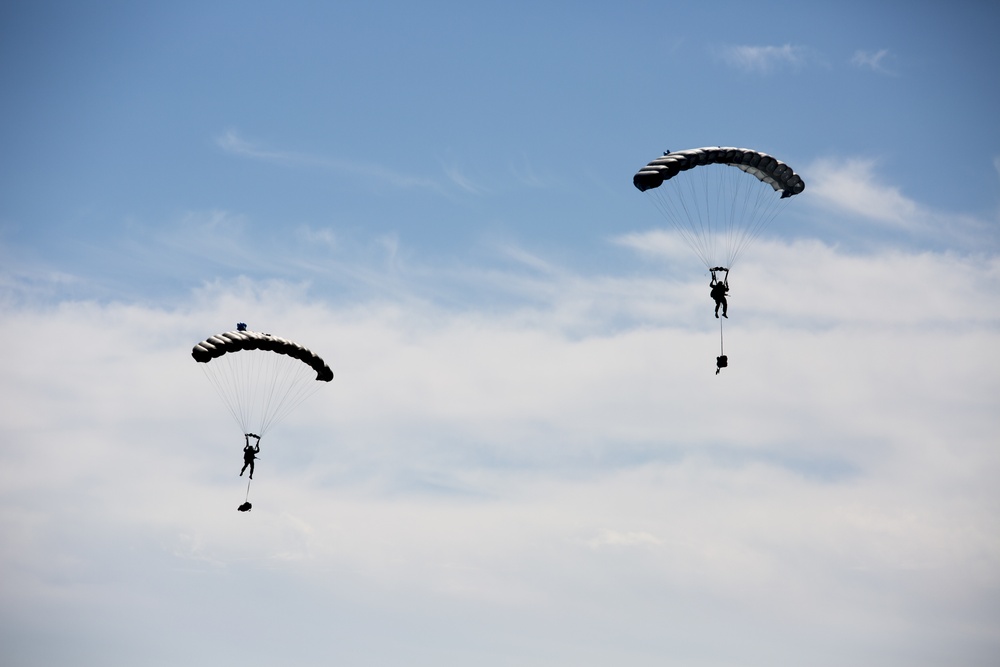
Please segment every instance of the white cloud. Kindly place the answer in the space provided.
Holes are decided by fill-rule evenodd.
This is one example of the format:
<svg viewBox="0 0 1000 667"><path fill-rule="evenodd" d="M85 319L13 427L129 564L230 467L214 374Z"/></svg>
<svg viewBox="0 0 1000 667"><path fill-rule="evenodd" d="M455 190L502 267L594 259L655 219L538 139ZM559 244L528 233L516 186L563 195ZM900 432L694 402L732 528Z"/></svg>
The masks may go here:
<svg viewBox="0 0 1000 667"><path fill-rule="evenodd" d="M595 537L587 541L588 546L596 549L604 547L624 547L647 546L655 546L663 544L664 541L645 531L629 531L623 532L611 530L606 530Z"/></svg>
<svg viewBox="0 0 1000 667"><path fill-rule="evenodd" d="M640 256L668 260L689 259L691 251L682 238L678 234L669 232L665 230L654 230L646 232L633 232L619 236L612 242L636 251Z"/></svg>
<svg viewBox="0 0 1000 667"><path fill-rule="evenodd" d="M995 400L1000 388L999 259L940 253L847 254L815 241L792 244L763 240L740 268L726 332L732 367L714 376L718 331L702 276L674 283L650 277L581 276L528 253L508 274L489 278L526 297L509 306L446 308L418 298L369 300L345 305L322 300L301 285L239 281L207 285L179 308L69 301L47 307L4 305L5 346L0 351L0 531L7 651L17 651L32 628L58 626L126 651L114 637L128 636L149 647L169 634L168 659L185 652L215 663L220 645L230 657L286 655L303 634L341 628L333 653L388 664L403 658L374 628L400 627L409 654L416 640L437 663L465 649L451 641L457 622L476 647L507 637L581 647L581 664L606 663L634 644L645 647L630 664L656 664L668 649L696 666L736 660L709 640L723 633L747 653L739 664L774 664L774 655L748 649L781 644L791 657L815 648L812 638L835 627L841 652L933 645L972 663L973 645L995 647L993 600L1000 588ZM189 356L192 344L231 320L306 342L331 362L336 379L269 434L251 493L252 513L236 513L246 488L238 477L242 437ZM652 233L622 237L621 243L653 257L675 255L674 240ZM271 630L244 649L238 627L249 622ZM501 649L476 664L506 664L516 654ZM260 591L279 591L260 607ZM676 649L693 638L698 650Z"/></svg>
<svg viewBox="0 0 1000 667"><path fill-rule="evenodd" d="M807 200L816 201L825 208L879 224L888 229L903 231L928 239L970 249L984 249L983 242L989 239L990 223L965 214L935 210L905 195L898 187L885 183L878 172L876 160L868 158L854 158L836 159L828 158L815 161L802 172L807 182Z"/></svg>
<svg viewBox="0 0 1000 667"><path fill-rule="evenodd" d="M788 325L795 323L828 326L834 323L894 328L903 327L940 326L946 318L955 328L968 321L984 324L1000 318L1000 309L987 297L991 291L1000 289L1000 265L996 256L987 253L966 255L951 253L885 251L863 255L848 254L815 240L787 242L771 236L756 241L746 264L731 276L732 287L744 306L752 310L743 317L779 318ZM617 240L650 257L657 257L664 262L690 261L691 252L676 234L659 230L626 235ZM692 288L686 284L665 293L676 300ZM694 314L703 306L701 293L688 305ZM911 280L916 277L923 286L919 294L913 292ZM892 298L872 298L871 292L875 287ZM968 293L969 299L955 299L955 294Z"/></svg>
<svg viewBox="0 0 1000 667"><path fill-rule="evenodd" d="M902 194L898 188L880 182L875 169L875 160L860 158L849 158L842 160L825 159L814 162L807 170L810 176L808 189L810 194L837 208L865 218L903 229L913 229L925 223L927 218L925 210L913 200Z"/></svg>
<svg viewBox="0 0 1000 667"><path fill-rule="evenodd" d="M795 69L804 66L807 60L806 50L802 47L785 44L780 46L761 46L739 45L728 46L721 49L720 54L724 61L731 65L750 72L767 73L782 67L791 67Z"/></svg>
<svg viewBox="0 0 1000 667"><path fill-rule="evenodd" d="M868 69L878 73L890 75L895 75L895 72L890 69L887 65L887 61L892 59L888 49L882 49L874 52L870 52L862 50L857 50L851 59L851 63L856 66Z"/></svg>

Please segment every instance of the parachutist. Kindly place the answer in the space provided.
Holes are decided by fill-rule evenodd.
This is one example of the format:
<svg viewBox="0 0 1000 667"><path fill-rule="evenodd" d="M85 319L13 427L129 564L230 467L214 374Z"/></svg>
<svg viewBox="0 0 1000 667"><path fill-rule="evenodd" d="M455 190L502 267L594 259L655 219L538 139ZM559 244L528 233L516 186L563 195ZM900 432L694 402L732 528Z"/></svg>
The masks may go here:
<svg viewBox="0 0 1000 667"><path fill-rule="evenodd" d="M780 201L804 192L805 182L790 166L765 153L743 148L716 146L673 151L667 150L636 172L631 179L635 188L650 195L668 223L711 271L710 293L715 303L715 317L728 318L728 273L743 251L754 241L783 205L772 193L780 191ZM723 324L720 319L720 355L717 359L717 375L727 364L722 337ZM205 355L211 353L211 347L206 345ZM727 178L722 174L732 174L734 179ZM720 271L725 274L720 282Z"/></svg>
<svg viewBox="0 0 1000 667"><path fill-rule="evenodd" d="M711 270L712 277L710 283L711 291L710 293L715 302L715 317L719 318L719 308L722 307L722 316L728 318L727 312L728 306L726 295L729 291L728 282L728 270L721 267L717 267ZM726 274L723 281L718 281L716 275L716 270L724 270Z"/></svg>
<svg viewBox="0 0 1000 667"><path fill-rule="evenodd" d="M251 510L252 506L251 502L246 502L242 504L236 509L241 512L246 512Z"/></svg>
<svg viewBox="0 0 1000 667"><path fill-rule="evenodd" d="M254 470L254 462L256 455L260 450L260 436L252 433L246 433L245 438L246 444L243 451L244 459L244 464L240 474L241 477L249 465L250 471L249 478L252 479ZM255 445L251 446L249 442L249 437L254 437L257 441Z"/></svg>

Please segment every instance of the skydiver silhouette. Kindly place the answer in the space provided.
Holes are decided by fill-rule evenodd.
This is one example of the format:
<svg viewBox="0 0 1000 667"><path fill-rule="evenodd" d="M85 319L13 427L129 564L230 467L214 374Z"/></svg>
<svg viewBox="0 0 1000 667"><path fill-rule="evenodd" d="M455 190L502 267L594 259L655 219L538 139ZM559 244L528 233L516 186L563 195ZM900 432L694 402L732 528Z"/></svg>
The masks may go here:
<svg viewBox="0 0 1000 667"><path fill-rule="evenodd" d="M260 436L248 432L245 436L246 444L243 451L244 461L243 469L241 469L240 475L241 477L249 465L250 471L249 478L252 479L254 470L254 462L256 455L260 450ZM257 441L253 447L249 443L249 437L254 437Z"/></svg>
<svg viewBox="0 0 1000 667"><path fill-rule="evenodd" d="M711 270L712 277L710 283L711 291L710 293L715 302L715 317L719 318L719 307L721 306L723 311L721 316L728 318L727 312L728 306L726 295L729 291L728 282L728 270L721 267L717 267ZM718 281L716 275L717 270L723 270L726 274L723 281Z"/></svg>

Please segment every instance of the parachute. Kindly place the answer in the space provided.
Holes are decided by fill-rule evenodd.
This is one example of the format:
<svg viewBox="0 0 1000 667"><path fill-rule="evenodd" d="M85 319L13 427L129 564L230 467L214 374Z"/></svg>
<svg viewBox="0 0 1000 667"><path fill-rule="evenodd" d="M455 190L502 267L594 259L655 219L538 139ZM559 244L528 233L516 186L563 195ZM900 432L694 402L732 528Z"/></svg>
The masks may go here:
<svg viewBox="0 0 1000 667"><path fill-rule="evenodd" d="M312 351L295 342L269 334L246 330L246 325L240 323L237 330L214 335L194 346L191 356L198 362L244 433L254 433L262 435L320 387L333 379L333 373L325 361Z"/></svg>
<svg viewBox="0 0 1000 667"><path fill-rule="evenodd" d="M743 253L779 213L788 198L802 192L805 187L803 180L786 164L764 153L748 149L725 147L706 147L665 153L638 171L632 179L636 188L651 195L653 201L664 217L709 269L731 269Z"/></svg>
<svg viewBox="0 0 1000 667"><path fill-rule="evenodd" d="M650 194L653 202L667 221L712 273L712 286L716 284L718 272L726 272L723 281L727 288L729 272L743 253L779 213L787 199L802 192L806 188L802 178L784 163L764 153L748 149L725 147L706 147L665 153L642 168L632 177L636 189ZM722 324L720 319L720 354L717 358L716 374L728 366L728 357L725 353ZM714 289L711 296L716 300L716 315L718 319L719 300Z"/></svg>

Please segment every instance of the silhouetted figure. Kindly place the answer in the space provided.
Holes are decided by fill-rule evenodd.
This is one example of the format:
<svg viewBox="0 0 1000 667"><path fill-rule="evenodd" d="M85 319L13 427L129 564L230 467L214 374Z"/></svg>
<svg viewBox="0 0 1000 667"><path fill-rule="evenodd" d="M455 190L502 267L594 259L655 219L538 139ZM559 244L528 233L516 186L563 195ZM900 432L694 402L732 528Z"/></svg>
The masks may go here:
<svg viewBox="0 0 1000 667"><path fill-rule="evenodd" d="M717 366L716 375L718 375L722 368L728 367L728 358L726 355L722 355L717 358Z"/></svg>
<svg viewBox="0 0 1000 667"><path fill-rule="evenodd" d="M260 450L259 442L260 440L260 436L251 433L245 434L246 445L243 451L244 459L244 465L240 473L241 477L248 466L249 466L250 470L249 478L252 479L254 470L254 462L256 455ZM251 446L249 443L249 437L254 437L257 441L255 445Z"/></svg>
<svg viewBox="0 0 1000 667"><path fill-rule="evenodd" d="M728 305L726 295L729 291L728 282L728 270L721 267L717 267L711 270L712 278L710 282L711 291L710 293L715 302L715 317L719 318L719 308L722 307L722 316L727 318L727 311ZM724 270L726 274L723 281L718 281L716 275L716 270Z"/></svg>
<svg viewBox="0 0 1000 667"><path fill-rule="evenodd" d="M238 511L245 512L250 511L252 506L253 505L249 502L245 502L238 507Z"/></svg>

